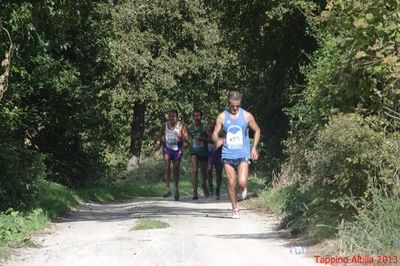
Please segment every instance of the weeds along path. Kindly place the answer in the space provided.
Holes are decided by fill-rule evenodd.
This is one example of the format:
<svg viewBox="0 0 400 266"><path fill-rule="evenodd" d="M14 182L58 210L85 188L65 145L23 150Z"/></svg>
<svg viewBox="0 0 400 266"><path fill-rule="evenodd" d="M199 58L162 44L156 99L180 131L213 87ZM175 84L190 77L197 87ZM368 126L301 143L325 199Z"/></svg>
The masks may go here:
<svg viewBox="0 0 400 266"><path fill-rule="evenodd" d="M35 247L16 250L6 265L52 266L71 265L76 266L101 265L114 266L130 265L134 266L175 265L202 266L241 265L258 265L288 266L315 265L314 260L303 256L290 254L290 245L280 237L278 232L274 231L275 224L249 210L241 209L241 219L230 219L229 214L230 203L225 196L218 201L211 198L194 201L189 197L182 197L180 201L176 202L172 199L152 198L138 198L122 203L100 204L91 203L83 205L67 217L60 219L48 230L34 237ZM142 218L150 218L168 223L169 227L161 229L133 230L134 225Z"/></svg>

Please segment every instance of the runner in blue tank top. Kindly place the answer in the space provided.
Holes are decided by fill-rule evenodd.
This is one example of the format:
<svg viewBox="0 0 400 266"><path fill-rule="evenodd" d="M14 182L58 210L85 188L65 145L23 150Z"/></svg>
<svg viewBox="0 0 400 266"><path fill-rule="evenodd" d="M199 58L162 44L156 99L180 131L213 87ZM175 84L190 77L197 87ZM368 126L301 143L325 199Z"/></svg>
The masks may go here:
<svg viewBox="0 0 400 266"><path fill-rule="evenodd" d="M237 181L241 194L241 198L245 200L247 193L247 185L249 166L249 161L258 159L257 145L259 143L261 131L252 114L241 108L240 109L241 95L238 91L231 91L228 95L228 109L222 112L218 115L212 137L216 147L222 146L222 160L227 177L228 193L232 207L232 218L239 218L239 211L237 203L236 187ZM254 133L254 142L250 148L249 133L250 128ZM219 137L220 131L223 131L224 138Z"/></svg>
<svg viewBox="0 0 400 266"><path fill-rule="evenodd" d="M248 124L245 118L245 110L239 107L237 116L234 120L229 111L225 110L224 113L223 131L225 134L225 139L224 144L222 148L222 158L230 160L244 159L246 161L250 159L250 148Z"/></svg>

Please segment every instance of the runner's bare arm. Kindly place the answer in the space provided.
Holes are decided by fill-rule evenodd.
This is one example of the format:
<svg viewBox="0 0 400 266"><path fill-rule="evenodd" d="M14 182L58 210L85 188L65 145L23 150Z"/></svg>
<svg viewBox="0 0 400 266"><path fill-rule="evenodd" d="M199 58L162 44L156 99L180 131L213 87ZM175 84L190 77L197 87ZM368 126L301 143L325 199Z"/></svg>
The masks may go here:
<svg viewBox="0 0 400 266"><path fill-rule="evenodd" d="M196 141L201 141L205 143L213 143L212 138L211 139L212 132L210 128L208 123L207 122L204 128L205 134L206 132L206 137L202 137L198 135L194 137Z"/></svg>
<svg viewBox="0 0 400 266"><path fill-rule="evenodd" d="M212 132L207 132L207 138L202 138L202 137L199 139L206 143L214 143L214 141L212 139Z"/></svg>
<svg viewBox="0 0 400 266"><path fill-rule="evenodd" d="M182 133L182 139L184 143L185 148L189 142L189 136L187 127L184 123L182 126L181 135Z"/></svg>
<svg viewBox="0 0 400 266"><path fill-rule="evenodd" d="M220 133L223 127L224 115L223 111L222 113L219 114L216 120L216 122L214 130L212 134L212 139L216 147L217 148L218 148L223 145L223 138L220 137Z"/></svg>
<svg viewBox="0 0 400 266"><path fill-rule="evenodd" d="M161 126L160 130L157 136L157 140L156 141L154 150L157 151L159 150L163 142L165 127L163 126Z"/></svg>
<svg viewBox="0 0 400 266"><path fill-rule="evenodd" d="M255 160L259 159L258 158L257 146L260 140L261 131L260 128L255 120L253 115L251 113L247 112L246 113L246 119L250 128L254 133L253 146L252 144L251 151L251 159Z"/></svg>

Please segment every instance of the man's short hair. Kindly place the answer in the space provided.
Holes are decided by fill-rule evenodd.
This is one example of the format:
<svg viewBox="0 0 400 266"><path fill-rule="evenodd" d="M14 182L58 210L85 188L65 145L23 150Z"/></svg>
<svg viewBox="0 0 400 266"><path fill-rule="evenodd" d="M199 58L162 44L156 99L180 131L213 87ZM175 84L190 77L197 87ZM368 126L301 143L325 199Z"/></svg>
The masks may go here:
<svg viewBox="0 0 400 266"><path fill-rule="evenodd" d="M241 101L242 97L242 96L239 91L230 91L228 94L228 102L233 101Z"/></svg>
<svg viewBox="0 0 400 266"><path fill-rule="evenodd" d="M170 114L171 113L175 113L178 118L178 110L176 109L170 109L168 113Z"/></svg>
<svg viewBox="0 0 400 266"><path fill-rule="evenodd" d="M192 115L194 115L196 113L200 113L201 116L203 116L203 112L199 109L194 109L194 112L193 110Z"/></svg>

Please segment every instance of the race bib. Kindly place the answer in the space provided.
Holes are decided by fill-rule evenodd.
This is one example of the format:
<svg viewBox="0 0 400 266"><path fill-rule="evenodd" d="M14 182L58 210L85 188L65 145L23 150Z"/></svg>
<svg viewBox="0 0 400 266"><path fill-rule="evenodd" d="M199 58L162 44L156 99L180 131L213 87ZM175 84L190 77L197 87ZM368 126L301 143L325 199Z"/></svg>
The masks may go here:
<svg viewBox="0 0 400 266"><path fill-rule="evenodd" d="M244 146L243 139L243 135L242 128L239 126L237 126L233 125L235 126L230 126L227 131L226 140L226 144L229 149L243 149L243 144Z"/></svg>
<svg viewBox="0 0 400 266"><path fill-rule="evenodd" d="M204 142L200 141L197 141L197 140L193 138L192 148L195 150L200 150L204 148Z"/></svg>

